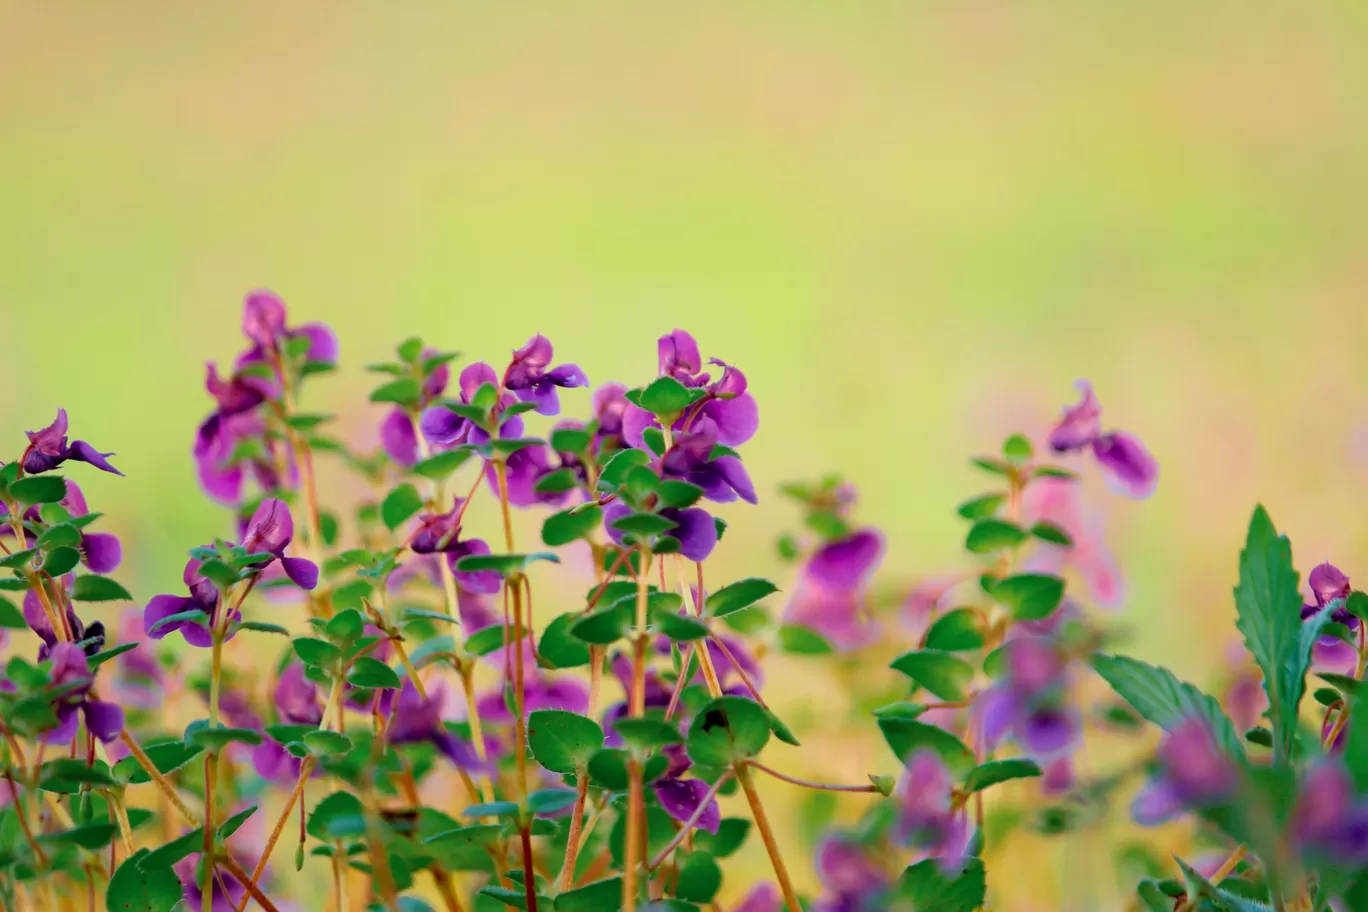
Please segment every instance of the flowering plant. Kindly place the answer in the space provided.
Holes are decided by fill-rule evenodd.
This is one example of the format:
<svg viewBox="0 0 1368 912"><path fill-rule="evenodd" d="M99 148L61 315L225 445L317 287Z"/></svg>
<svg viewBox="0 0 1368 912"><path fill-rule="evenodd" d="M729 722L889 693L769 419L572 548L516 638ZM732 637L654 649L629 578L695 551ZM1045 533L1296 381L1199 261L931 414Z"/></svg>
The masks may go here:
<svg viewBox="0 0 1368 912"><path fill-rule="evenodd" d="M210 365L206 385L214 406L190 445L204 492L232 510L226 536L187 549L182 590L153 596L110 626L81 616L95 603L133 600L113 577L124 552L62 470L118 470L88 442L68 442L65 410L0 471L0 629L32 631L36 648L17 635L0 687L0 899L6 908L54 908L82 888L112 910L345 908L574 911L715 909L725 888L735 912L956 912L1009 907L1011 885L993 877L992 853L1019 828L1049 834L1085 831L1105 817L1109 800L1144 772L1131 812L1144 825L1185 816L1227 850L1222 864L1146 862L1132 908L1238 910L1368 908L1368 728L1351 722L1364 665L1368 599L1330 564L1315 568L1304 604L1287 542L1257 509L1240 563L1237 622L1263 681L1264 705L1243 679L1222 704L1161 668L1110 653L1117 636L1093 609L1120 602L1120 575L1067 460L1086 452L1117 491L1141 499L1156 488L1157 462L1132 434L1106 430L1091 386L1037 445L1019 433L976 463L995 489L961 504L967 567L914 586L891 612L873 582L886 550L881 532L858 521L855 489L836 477L781 488L801 509L803 529L780 538L778 555L795 569L787 592L760 575L717 582L706 570L729 530L715 505L760 499L741 452L759 429L759 406L738 366L702 356L694 337L678 329L658 339L655 375L594 388L584 420L559 419L533 437L534 416L555 419L589 377L536 334L502 365L473 362L451 379L456 355L408 338L376 372L377 447L362 452L327 434L330 416L300 410L304 388L338 366L339 345L323 324L290 325L281 299L262 291L247 296L242 325L248 344L226 377ZM765 658L777 652L857 670L863 720L891 749L863 782L815 782L783 770L800 752L803 726L790 727L765 698ZM853 825L831 827L828 802L813 857L818 890L802 896L755 781L762 777L857 807ZM1140 737L1145 721L1164 731L1155 758L1100 777L1080 762L1090 732ZM315 461L335 457L367 493L338 513L339 489L321 487ZM751 841L764 851L768 876L724 883L723 863ZM1312 663L1335 663L1311 696L1325 711L1314 728L1302 708ZM555 617L533 618L550 564L561 564ZM540 543L516 542L514 509L539 511ZM495 528L477 528L467 509L483 497L498 508ZM1099 674L1125 703L1089 701L1086 683ZM905 649L870 667L903 633ZM259 661L276 636L276 661Z"/></svg>

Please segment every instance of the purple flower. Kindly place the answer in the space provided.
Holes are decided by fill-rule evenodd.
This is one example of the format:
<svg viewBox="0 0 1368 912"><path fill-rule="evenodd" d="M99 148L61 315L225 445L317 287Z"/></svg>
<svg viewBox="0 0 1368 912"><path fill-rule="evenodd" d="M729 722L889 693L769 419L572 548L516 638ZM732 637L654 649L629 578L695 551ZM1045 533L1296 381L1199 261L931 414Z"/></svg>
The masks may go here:
<svg viewBox="0 0 1368 912"><path fill-rule="evenodd" d="M697 419L708 418L716 425L718 442L729 447L739 446L753 437L758 427L758 408L754 399L747 391L747 381L741 371L717 359L708 362L723 368L723 375L715 383L707 372L702 372L702 362L697 344L690 334L682 330L676 330L658 340L659 375L672 377L688 388L706 388L706 395L688 408L675 423L674 430L687 430ZM623 436L629 445L639 448L645 447L642 431L651 426L659 426L654 416L637 406L628 403L623 414Z"/></svg>
<svg viewBox="0 0 1368 912"><path fill-rule="evenodd" d="M716 835L721 824L721 814L716 798L707 796L710 789L709 783L695 778L688 779L666 776L653 783L651 787L663 810L672 818L681 823L687 823L702 805L704 799L708 797L708 803L697 822L698 827Z"/></svg>
<svg viewBox="0 0 1368 912"><path fill-rule="evenodd" d="M1343 863L1364 864L1368 859L1368 803L1355 799L1352 781L1347 771L1338 761L1321 761L1308 771L1302 781L1291 824L1292 837L1296 843L1311 853L1330 857Z"/></svg>
<svg viewBox="0 0 1368 912"><path fill-rule="evenodd" d="M23 470L29 474L37 474L52 470L68 460L88 463L104 471L119 475L123 474L109 463L106 458L115 454L111 452L100 452L84 440L67 441L68 417L65 409L59 408L53 423L38 431L26 432L30 442L20 459Z"/></svg>
<svg viewBox="0 0 1368 912"><path fill-rule="evenodd" d="M436 449L448 449L464 443L482 444L488 441L490 435L471 421L451 411L442 404L434 404L423 410L419 422L420 429L428 443ZM458 379L460 404L470 405L481 386L498 386L498 377L493 368L485 362L475 362L463 369ZM523 432L523 423L520 416L514 416L503 426L509 430L507 436L520 437ZM500 411L518 400L514 395L506 392L495 408Z"/></svg>
<svg viewBox="0 0 1368 912"><path fill-rule="evenodd" d="M309 323L293 328L288 327L285 305L279 297L270 291L258 290L250 293L245 297L242 325L243 333L255 346L239 360L239 364L267 360L268 355L279 352L282 343L297 338L307 338L310 343L305 355L306 362L335 364L339 356L338 342L331 329L322 323Z"/></svg>
<svg viewBox="0 0 1368 912"><path fill-rule="evenodd" d="M287 452L280 461L287 466L288 477L282 479L277 470L277 450L287 445L267 436L264 422L256 411L248 411L225 416L215 411L200 425L192 451L201 485L209 496L224 504L234 505L242 501L244 472L249 469L263 490L270 491L295 481L294 459Z"/></svg>
<svg viewBox="0 0 1368 912"><path fill-rule="evenodd" d="M864 528L855 531L843 538L827 542L810 556L799 575L792 594L784 611L784 620L812 628L841 649L853 648L867 642L875 633L864 606L864 597L869 578L882 557L884 538L876 529Z"/></svg>
<svg viewBox="0 0 1368 912"><path fill-rule="evenodd" d="M94 678L84 651L74 643L62 642L51 647L49 658L51 665L51 686L59 693L54 703L59 726L44 738L55 743L66 743L76 734L78 710L84 718L87 729L106 744L115 740L124 729L123 710L116 704L92 699L90 693Z"/></svg>
<svg viewBox="0 0 1368 912"><path fill-rule="evenodd" d="M1125 586L1116 558L1106 543L1103 519L1098 511L1085 507L1079 485L1075 480L1045 477L1032 480L1023 497L1023 518L1026 526L1047 522L1065 531L1073 542L1068 546L1045 544L1035 549L1022 567L1023 571L1060 575L1068 567L1078 573L1098 606L1117 609L1125 599Z"/></svg>
<svg viewBox="0 0 1368 912"><path fill-rule="evenodd" d="M511 506L525 507L541 504L559 504L565 500L567 492L541 492L536 489L537 483L545 476L559 468L551 464L549 446L539 443L522 447L505 457L508 500ZM499 488L496 468L491 460L485 467L486 478L492 493L498 498ZM520 424L515 433L511 430L516 418L500 429L500 438L515 438L523 433Z"/></svg>
<svg viewBox="0 0 1368 912"><path fill-rule="evenodd" d="M825 838L819 845L816 864L818 877L824 889L823 894L812 907L812 912L873 912L874 906L869 905L888 885L887 875L878 861L865 847L845 836L833 835Z"/></svg>
<svg viewBox="0 0 1368 912"><path fill-rule="evenodd" d="M954 781L940 756L933 751L917 750L910 758L893 796L897 804L897 815L892 837L897 844L918 849L923 857L937 858L945 868L956 868L963 859L968 847L970 831L965 815L956 812L953 807Z"/></svg>
<svg viewBox="0 0 1368 912"><path fill-rule="evenodd" d="M1160 744L1158 756L1161 773L1143 788L1134 801L1132 812L1136 821L1145 826L1153 826L1171 819L1186 810L1210 807L1231 796L1238 786L1238 773L1230 758L1221 750L1207 724L1199 719L1191 718L1181 722L1168 732Z"/></svg>
<svg viewBox="0 0 1368 912"><path fill-rule="evenodd" d="M163 700L166 681L162 668L145 643L141 613L135 609L130 609L123 614L120 621L118 639L120 644L131 642L139 643L138 647L120 654L115 660L111 690L118 703L137 709L151 709L160 706Z"/></svg>
<svg viewBox="0 0 1368 912"><path fill-rule="evenodd" d="M660 457L659 463L662 476L679 478L702 487L705 497L716 502L731 502L739 498L751 504L757 503L757 497L752 483L739 457L728 451L719 453L715 450L719 442L718 428L712 420L705 417L696 422L694 429L676 436L672 446Z"/></svg>
<svg viewBox="0 0 1368 912"><path fill-rule="evenodd" d="M524 668L524 698L523 707L526 714L543 709L556 709L581 714L587 711L589 699L588 687L581 681L570 676L552 676L538 667L529 638L521 642ZM483 693L476 702L481 720L498 724L512 724L513 716L505 702L502 682L512 680L512 669L508 667L504 650L496 650L487 657L489 663L501 671L499 688Z"/></svg>
<svg viewBox="0 0 1368 912"><path fill-rule="evenodd" d="M1115 488L1134 498L1144 498L1152 494L1157 483L1158 467L1156 461L1139 441L1125 432L1115 431L1104 434L1101 430L1101 409L1090 383L1080 380L1076 385L1083 397L1079 404L1065 409L1060 420L1050 434L1049 444L1056 453L1079 451L1089 446Z"/></svg>
<svg viewBox="0 0 1368 912"><path fill-rule="evenodd" d="M1081 724L1076 711L1068 706L1064 699L1067 680L1065 659L1054 642L1044 637L1029 636L1009 641L1004 647L1007 670L1002 681L985 691L976 702L985 743L990 749L1009 733L1029 754L1048 761L1073 750L1081 731Z"/></svg>
<svg viewBox="0 0 1368 912"><path fill-rule="evenodd" d="M621 448L623 444L622 439L624 417L630 404L626 397L627 387L621 383L609 382L598 387L592 395L591 404L597 425L596 435L599 453L603 453Z"/></svg>
<svg viewBox="0 0 1368 912"><path fill-rule="evenodd" d="M25 593L22 611L25 621L42 642L37 657L40 662L51 656L54 648L63 640L54 629L42 602L34 590L30 589ZM93 655L103 647L104 637L104 625L99 622L92 623L88 629L76 614L70 602L64 595L63 600L67 602L65 610L65 625L71 636L70 642L93 641L86 647L87 655Z"/></svg>
<svg viewBox="0 0 1368 912"><path fill-rule="evenodd" d="M118 568L122 558L122 547L119 539L114 534L89 532L83 526L79 547L82 561L93 573L107 574ZM74 519L85 516L90 513L83 494L76 482L66 479L66 494L60 503ZM40 510L36 504L24 511L23 517L26 522L40 522ZM10 523L2 523L0 527L0 535L14 535ZM8 506L0 503L0 518L8 517Z"/></svg>
<svg viewBox="0 0 1368 912"><path fill-rule="evenodd" d="M753 887L742 899L732 912L785 912L782 897L775 885L768 883L761 883Z"/></svg>
<svg viewBox="0 0 1368 912"><path fill-rule="evenodd" d="M1352 631L1358 630L1360 620L1343 606L1352 591L1349 578L1333 565L1327 562L1316 566L1308 575L1308 584L1313 594L1314 604L1304 604L1301 614L1302 619L1308 619L1336 603L1330 620L1344 625ZM1355 646L1335 636L1326 635L1318 638L1313 650L1314 661L1318 668L1348 671L1352 669L1357 659L1357 650Z"/></svg>
<svg viewBox="0 0 1368 912"><path fill-rule="evenodd" d="M284 551L293 539L293 521L288 506L279 498L268 498L259 505L247 526L242 543L243 549L249 554L269 554L271 558L261 560L249 565L253 569L261 571L278 559L287 577L302 589L311 590L317 585L319 568L308 559L286 557Z"/></svg>
<svg viewBox="0 0 1368 912"><path fill-rule="evenodd" d="M411 679L405 679L397 697L392 690L383 691L379 705L381 713L390 720L386 735L391 744L431 743L457 767L468 770L478 770L481 766L479 759L470 743L457 737L445 728L442 717L443 706L445 702L445 685L438 680L427 686L427 697L421 696Z"/></svg>
<svg viewBox="0 0 1368 912"><path fill-rule="evenodd" d="M663 533L665 537L673 538L680 543L679 553L691 561L702 562L710 555L718 540L717 528L713 518L706 510L698 507L690 507L682 509L668 508L659 511L659 515L676 523L675 527ZM613 523L633 512L627 505L615 501L604 508L603 524L605 532L614 543L620 546L624 546L624 534L613 527Z"/></svg>
<svg viewBox="0 0 1368 912"><path fill-rule="evenodd" d="M145 607L143 613L144 633L154 639L160 639L178 629L188 644L204 648L212 646L211 628L216 624L219 601L218 591L213 582L197 573L201 560L192 557L183 570L183 581L189 592L188 597L165 594L154 596ZM204 615L203 619L183 619L156 626L163 620L195 609ZM228 621L233 622L241 619L240 611L235 611Z"/></svg>
<svg viewBox="0 0 1368 912"><path fill-rule="evenodd" d="M281 720L286 723L293 724L318 725L322 720L322 709L319 703L319 690L316 684L308 679L303 665L291 662L281 673L274 694L275 703Z"/></svg>
<svg viewBox="0 0 1368 912"><path fill-rule="evenodd" d="M461 558L472 555L486 555L491 553L489 545L482 539L460 540L463 499L456 498L449 513L421 515L418 520L418 527L410 537L409 546L414 553L422 555L438 553L444 555L461 588L474 593L491 594L500 591L503 579L496 570L465 572L455 569Z"/></svg>
<svg viewBox="0 0 1368 912"><path fill-rule="evenodd" d="M557 415L560 409L557 388L587 387L588 379L576 364L559 365L548 370L553 354L552 342L537 333L523 347L514 351L512 360L504 375L503 385L505 389L513 391L519 400L537 403L536 412L549 416Z"/></svg>

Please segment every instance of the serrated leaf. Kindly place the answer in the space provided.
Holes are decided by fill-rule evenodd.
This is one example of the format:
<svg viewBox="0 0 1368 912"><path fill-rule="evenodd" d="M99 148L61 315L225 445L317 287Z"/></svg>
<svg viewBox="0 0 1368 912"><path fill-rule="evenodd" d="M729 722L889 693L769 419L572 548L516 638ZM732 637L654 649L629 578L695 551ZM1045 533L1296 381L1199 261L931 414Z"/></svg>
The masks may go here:
<svg viewBox="0 0 1368 912"><path fill-rule="evenodd" d="M1110 684L1114 691L1144 718L1167 732L1185 719L1196 718L1206 723L1220 746L1232 757L1242 759L1244 755L1241 740L1230 719L1225 715L1216 699L1203 693L1195 687L1179 680L1169 670L1126 657L1095 654L1090 661L1094 669Z"/></svg>
<svg viewBox="0 0 1368 912"><path fill-rule="evenodd" d="M735 760L752 758L760 752L768 741L771 733L768 713L757 704L743 697L723 696L710 701L699 711L690 727L687 739L688 754L696 763L718 766L728 765Z"/></svg>

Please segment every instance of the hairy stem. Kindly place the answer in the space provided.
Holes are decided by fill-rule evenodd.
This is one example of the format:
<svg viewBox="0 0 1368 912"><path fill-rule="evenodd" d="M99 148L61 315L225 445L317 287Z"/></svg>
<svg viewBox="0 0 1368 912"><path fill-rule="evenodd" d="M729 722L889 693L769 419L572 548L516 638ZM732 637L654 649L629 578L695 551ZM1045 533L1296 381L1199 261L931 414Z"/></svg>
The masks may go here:
<svg viewBox="0 0 1368 912"><path fill-rule="evenodd" d="M756 826L760 833L780 887L788 912L803 912L780 852L774 833L745 764L737 763L734 767L736 775L749 803Z"/></svg>

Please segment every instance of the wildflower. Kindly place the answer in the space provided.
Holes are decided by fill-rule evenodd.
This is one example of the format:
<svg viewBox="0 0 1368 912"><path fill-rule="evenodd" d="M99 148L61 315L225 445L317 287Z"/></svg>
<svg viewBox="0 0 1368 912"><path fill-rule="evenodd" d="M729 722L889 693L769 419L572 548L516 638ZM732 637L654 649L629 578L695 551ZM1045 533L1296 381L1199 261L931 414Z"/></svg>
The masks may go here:
<svg viewBox="0 0 1368 912"><path fill-rule="evenodd" d="M235 505L241 501L246 469L250 470L263 491L271 491L296 482L296 468L292 456L278 449L288 445L267 435L265 422L255 410L226 415L215 412L200 425L192 451L201 485L209 496L221 503ZM281 477L279 465L286 466L286 477Z"/></svg>
<svg viewBox="0 0 1368 912"><path fill-rule="evenodd" d="M83 564L94 573L106 574L118 568L122 558L122 546L117 536L107 533L88 532L84 526L80 531L81 539L78 546ZM89 515L87 503L79 486L68 478L66 484L66 494L59 503L74 519ZM40 518L40 509L36 504L24 511L23 518L25 522L38 522ZM0 524L0 535L13 535L13 529L9 523ZM8 515L8 507L0 502L0 520Z"/></svg>
<svg viewBox="0 0 1368 912"><path fill-rule="evenodd" d="M186 564L182 577L190 595L184 596L165 594L154 596L144 608L143 616L144 632L154 639L160 639L178 629L188 644L204 648L212 646L213 640L211 630L218 622L217 615L220 602L218 591L213 582L197 573L202 561L193 557ZM162 622L169 618L194 610L201 612L204 617ZM242 619L240 611L234 610L228 620L230 625Z"/></svg>
<svg viewBox="0 0 1368 912"><path fill-rule="evenodd" d="M1064 699L1067 680L1065 659L1056 645L1045 637L1028 636L1009 641L1004 647L1007 670L1003 680L983 693L977 702L985 742L990 748L1009 733L1031 754L1040 758L1054 758L1072 749L1080 733L1080 721L1076 711L1068 707Z"/></svg>
<svg viewBox="0 0 1368 912"><path fill-rule="evenodd" d="M319 689L316 684L308 679L303 664L291 663L281 672L274 694L274 701L281 721L291 724L318 725L322 720L322 709L319 703Z"/></svg>
<svg viewBox="0 0 1368 912"><path fill-rule="evenodd" d="M832 835L825 838L819 846L816 863L818 877L823 888L822 896L813 904L811 912L874 912L879 895L888 887L888 878L878 860L865 848L847 836Z"/></svg>
<svg viewBox="0 0 1368 912"><path fill-rule="evenodd" d="M422 410L419 422L419 428L430 445L438 449L448 449L464 443L482 444L488 441L489 434L470 420L451 411L438 402ZM460 404L470 405L479 390L485 385L498 386L498 377L492 367L484 362L475 362L464 368L458 378ZM511 430L508 436L517 437L522 435L523 423L520 416L514 416L503 426ZM512 393L505 393L495 408L500 411L518 400Z"/></svg>
<svg viewBox="0 0 1368 912"><path fill-rule="evenodd" d="M1039 522L1046 522L1064 531L1072 541L1068 546L1045 543L1034 549L1023 565L1023 571L1057 575L1070 568L1076 571L1097 605L1106 608L1117 608L1123 603L1125 595L1124 581L1115 556L1107 546L1103 519L1097 511L1085 508L1080 487L1075 480L1044 477L1033 480L1024 492L1022 506L1024 524L1028 527Z"/></svg>
<svg viewBox="0 0 1368 912"><path fill-rule="evenodd" d="M85 652L76 643L62 642L52 646L49 656L51 663L51 685L58 693L55 704L58 726L46 739L56 743L64 743L76 734L76 713L80 712L88 730L105 743L115 740L123 730L124 724L123 710L117 705L92 698L93 673L89 666Z"/></svg>
<svg viewBox="0 0 1368 912"><path fill-rule="evenodd" d="M754 487L739 457L729 451L718 454L716 447L720 441L717 424L709 418L705 417L696 422L693 430L681 433L659 460L661 476L681 478L702 488L707 499L720 503L731 502L739 498L751 504L758 503Z"/></svg>
<svg viewBox="0 0 1368 912"><path fill-rule="evenodd" d="M420 450L413 415L408 408L396 405L386 416L381 425L380 436L382 447L396 464L407 467L414 465L419 459ZM449 382L450 372L448 364L443 360L425 378L421 388L421 398L417 408L419 414L442 396ZM423 351L422 356L424 360L438 355L437 350L428 348Z"/></svg>
<svg viewBox="0 0 1368 912"><path fill-rule="evenodd" d="M716 425L718 442L729 447L739 446L753 437L758 427L758 408L754 398L748 393L746 377L739 369L713 358L709 363L723 368L723 375L714 383L708 373L702 371L702 361L696 341L689 333L678 329L658 339L658 364L660 376L670 376L688 388L705 388L705 395L685 411L674 424L674 430L685 430L696 420L707 417ZM630 446L645 448L642 432L648 427L660 427L654 415L630 403L623 413L623 437Z"/></svg>
<svg viewBox="0 0 1368 912"><path fill-rule="evenodd" d="M121 616L118 639L121 644L131 642L139 643L138 647L116 656L111 690L118 703L136 709L151 709L159 707L163 701L167 683L162 668L143 640L144 636L142 618L137 609L130 609Z"/></svg>
<svg viewBox="0 0 1368 912"><path fill-rule="evenodd" d="M284 551L293 539L293 521L288 507L283 501L276 498L268 498L258 506L246 528L242 543L243 549L249 554L269 555L248 566L258 572L278 560L287 577L302 589L311 590L316 587L319 569L312 561L302 558L285 557Z"/></svg>
<svg viewBox="0 0 1368 912"><path fill-rule="evenodd" d="M598 452L602 454L622 448L623 423L625 414L630 404L626 397L627 387L620 383L610 382L602 385L595 390L591 399L591 404L597 426L596 431L596 440L598 444Z"/></svg>
<svg viewBox="0 0 1368 912"><path fill-rule="evenodd" d="M30 589L24 594L22 611L25 621L42 642L37 657L40 662L47 659L58 644L67 638L59 635L52 623L42 601L34 590ZM93 654L102 648L104 639L104 626L99 622L92 623L88 629L75 612L69 600L64 600L68 602L64 612L64 624L70 642L81 643L90 640L90 645L96 647L86 653Z"/></svg>
<svg viewBox="0 0 1368 912"><path fill-rule="evenodd" d="M111 452L100 452L84 440L67 441L68 417L65 409L59 408L53 423L38 431L26 432L30 442L20 459L24 473L37 474L52 470L68 460L84 462L104 471L118 475L123 474L108 462L106 457L116 455Z"/></svg>
<svg viewBox="0 0 1368 912"><path fill-rule="evenodd" d="M1335 566L1327 562L1319 565L1310 572L1307 582L1313 594L1314 604L1304 604L1300 617L1307 619L1335 604L1330 620L1343 625L1356 632L1360 623L1359 619L1344 607L1344 602L1351 593L1350 580ZM1348 671L1352 669L1357 659L1357 647L1335 636L1324 635L1318 638L1313 651L1315 663L1320 668Z"/></svg>
<svg viewBox="0 0 1368 912"><path fill-rule="evenodd" d="M927 857L937 858L946 868L953 868L961 862L968 847L970 832L966 817L953 809L953 780L941 757L933 751L923 749L917 751L910 757L893 797L897 805L897 815L893 833L894 841L900 845L917 848Z"/></svg>
<svg viewBox="0 0 1368 912"><path fill-rule="evenodd" d="M1079 404L1065 409L1061 418L1050 434L1049 442L1052 449L1058 453L1078 451L1089 447L1115 487L1123 493L1138 499L1152 495L1157 482L1158 464L1140 441L1125 432L1115 431L1103 434L1101 428L1101 409L1090 383L1080 380L1075 386L1083 396Z"/></svg>
<svg viewBox="0 0 1368 912"><path fill-rule="evenodd" d="M587 710L589 699L588 689L580 680L567 676L554 676L540 669L537 664L530 639L523 639L520 646L523 652L524 676L523 710L525 714L542 709L558 709L583 715ZM501 672L499 687L482 695L477 702L480 719L489 722L511 724L514 718L504 699L503 681L511 680L513 670L508 664L506 650L501 649L491 653L486 659Z"/></svg>
<svg viewBox="0 0 1368 912"><path fill-rule="evenodd" d="M875 529L863 528L824 544L808 558L800 573L784 613L784 620L812 628L839 648L848 649L863 644L873 635L874 630L865 613L864 596L869 577L881 559L884 547L884 537Z"/></svg>
<svg viewBox="0 0 1368 912"><path fill-rule="evenodd" d="M659 510L659 515L675 523L675 527L662 534L679 542L679 553L691 561L700 562L706 560L716 546L718 539L717 527L712 515L700 507L691 507L683 509L669 508ZM605 531L611 540L619 546L624 544L623 532L613 527L613 523L631 513L631 509L621 502L615 502L605 507L603 522Z"/></svg>
<svg viewBox="0 0 1368 912"><path fill-rule="evenodd" d="M459 571L455 568L461 558L473 555L486 555L492 553L489 545L482 539L460 539L463 499L457 497L450 512L438 514L422 514L418 520L418 527L409 539L410 549L416 554L423 555L440 553L449 564L459 586L469 592L487 594L497 593L502 585L502 578L497 571Z"/></svg>
<svg viewBox="0 0 1368 912"><path fill-rule="evenodd" d="M536 403L536 411L540 414L550 416L558 414L560 409L557 388L587 387L589 381L577 364L566 364L547 369L553 356L553 344L545 337L537 333L523 347L514 351L512 361L504 373L503 387L514 392L518 400Z"/></svg>
<svg viewBox="0 0 1368 912"><path fill-rule="evenodd" d="M775 885L768 883L761 883L753 887L733 910L733 912L785 912L782 897Z"/></svg>
<svg viewBox="0 0 1368 912"><path fill-rule="evenodd" d="M1293 839L1309 852L1329 856L1341 862L1361 864L1368 860L1368 803L1355 799L1353 784L1347 770L1338 761L1321 761L1306 773L1302 781L1292 819L1291 828Z"/></svg>
<svg viewBox="0 0 1368 912"><path fill-rule="evenodd" d="M309 323L293 328L286 326L287 317L285 305L279 297L270 291L258 290L250 293L245 297L242 325L243 333L255 346L239 359L239 365L252 362L274 360L279 354L283 343L298 338L307 338L309 343L304 357L307 362L333 364L339 359L338 341L331 329L322 323Z"/></svg>
<svg viewBox="0 0 1368 912"><path fill-rule="evenodd" d="M1217 744L1211 730L1204 721L1192 717L1172 728L1160 744L1158 755L1161 771L1159 776L1148 783L1136 797L1131 811L1137 822L1149 826L1165 822L1184 810L1208 808L1233 795L1238 783L1237 769Z"/></svg>
<svg viewBox="0 0 1368 912"><path fill-rule="evenodd" d="M446 696L445 686L440 680L428 685L426 696L420 695L412 680L407 678L397 694L391 690L385 690L380 698L379 708L382 715L389 719L386 736L391 744L431 743L457 767L468 770L478 770L481 764L471 744L448 731L443 723L442 714Z"/></svg>

